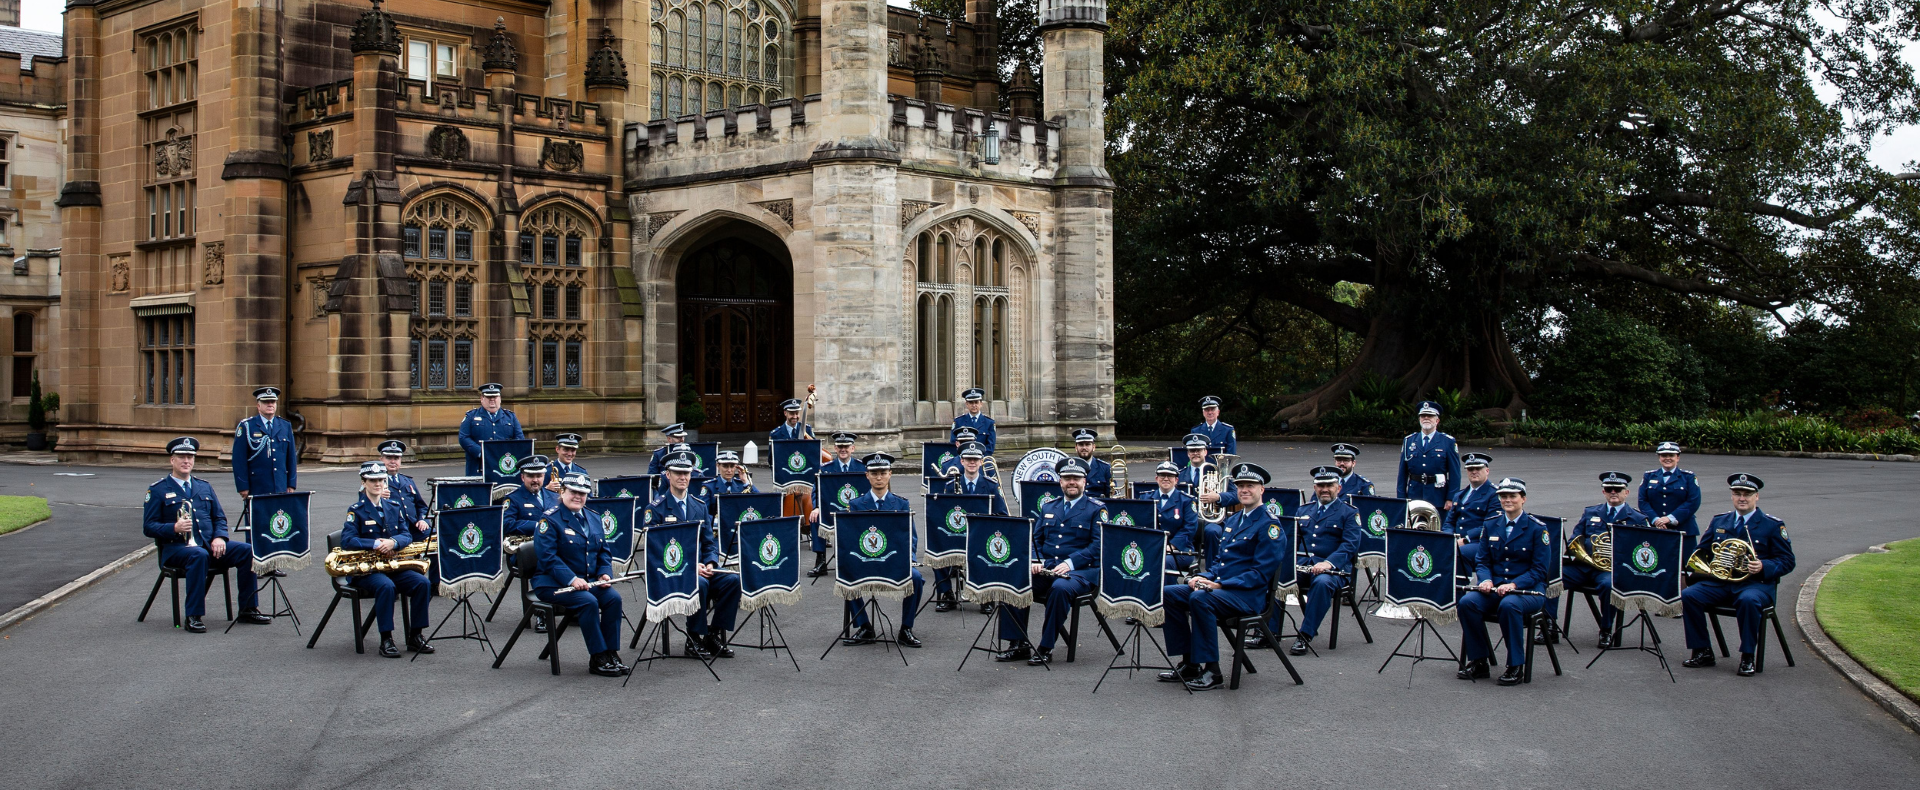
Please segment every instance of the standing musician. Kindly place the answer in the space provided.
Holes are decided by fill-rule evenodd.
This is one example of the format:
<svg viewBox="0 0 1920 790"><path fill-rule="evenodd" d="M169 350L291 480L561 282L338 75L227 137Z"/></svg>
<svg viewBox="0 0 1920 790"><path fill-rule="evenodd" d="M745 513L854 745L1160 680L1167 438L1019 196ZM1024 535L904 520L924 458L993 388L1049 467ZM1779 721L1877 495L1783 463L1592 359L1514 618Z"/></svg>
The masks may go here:
<svg viewBox="0 0 1920 790"><path fill-rule="evenodd" d="M578 433L560 433L555 438L555 458L549 463L546 488L556 493L562 492L562 478L569 474L577 473L591 478L586 469L575 462L582 438Z"/></svg>
<svg viewBox="0 0 1920 790"><path fill-rule="evenodd" d="M563 476L559 504L542 512L533 543L539 568L529 584L537 597L564 610L577 627L590 654L588 671L594 675L615 676L630 674L632 669L620 661L619 649L623 611L622 596L608 584L594 584L588 580L607 581L612 578L611 555L597 516L584 508L593 483L584 473L576 472Z"/></svg>
<svg viewBox="0 0 1920 790"><path fill-rule="evenodd" d="M1690 668L1713 667L1716 661L1710 645L1706 613L1710 608L1733 604L1740 632L1740 662L1736 673L1744 678L1757 673L1754 651L1765 608L1775 604L1778 581L1793 570L1797 561L1782 520L1759 510L1759 492L1765 484L1759 477L1741 472L1727 478L1734 510L1714 516L1700 543L1704 550L1723 540L1738 539L1749 543L1755 556L1743 568L1750 576L1738 582L1696 577L1682 593L1687 645L1692 653L1682 665Z"/></svg>
<svg viewBox="0 0 1920 790"><path fill-rule="evenodd" d="M716 657L731 658L736 653L722 636L732 632L738 615L741 591L739 574L718 572L721 559L717 533L705 501L689 489L696 458L690 450L671 454L664 463L667 491L654 499L643 512L643 525L696 521L701 523L699 582L700 609L688 618L689 635L684 650L686 655L704 660ZM710 633L710 619L712 627L717 627L719 635Z"/></svg>
<svg viewBox="0 0 1920 790"><path fill-rule="evenodd" d="M1186 449L1187 465L1179 471L1178 482L1184 490L1197 497L1201 468L1206 461L1209 454L1207 438L1203 434L1191 433L1184 438L1183 443ZM1219 498L1215 496L1203 501L1211 503Z"/></svg>
<svg viewBox="0 0 1920 790"><path fill-rule="evenodd" d="M1356 471L1358 447L1348 443L1337 443L1332 446L1333 464L1341 476L1340 495L1348 499L1355 495L1374 496L1374 484Z"/></svg>
<svg viewBox="0 0 1920 790"><path fill-rule="evenodd" d="M298 463L291 423L275 418L280 392L277 388L268 386L254 390L257 414L242 421L236 426L231 454L236 489L240 497L284 493L295 489Z"/></svg>
<svg viewBox="0 0 1920 790"><path fill-rule="evenodd" d="M1668 441L1659 443L1656 450L1658 467L1645 472L1638 493L1637 509L1650 518L1653 527L1668 529L1680 529L1688 536L1683 539L1683 552L1691 554L1700 533L1695 516L1702 505L1702 491L1693 472L1677 468L1682 447L1674 442Z"/></svg>
<svg viewBox="0 0 1920 790"><path fill-rule="evenodd" d="M985 394L982 389L977 387L965 390L962 394L966 412L955 417L952 422L951 439L955 444L964 444L957 431L964 428L974 431L976 440L982 443L988 456L994 455L997 444L997 433L994 420L983 413Z"/></svg>
<svg viewBox="0 0 1920 790"><path fill-rule="evenodd" d="M1177 485L1180 468L1170 461L1162 461L1155 471L1156 489L1145 496L1146 500L1155 502L1158 526L1169 534L1169 549L1164 564L1167 570L1187 570L1194 562L1194 552L1199 528L1201 524L1193 495L1179 489ZM1217 544L1216 525L1207 524L1210 545Z"/></svg>
<svg viewBox="0 0 1920 790"><path fill-rule="evenodd" d="M1216 396L1209 395L1200 399L1202 422L1194 426L1190 432L1207 437L1209 448L1209 458L1215 452L1237 455L1237 435L1234 426L1219 420L1221 400Z"/></svg>
<svg viewBox="0 0 1920 790"><path fill-rule="evenodd" d="M869 454L862 459L870 487L870 495L855 498L847 510L854 512L912 512L911 504L904 498L890 492L893 457L889 454L877 452ZM924 645L914 634L912 629L924 588L924 579L919 567L911 567L913 591L902 601L901 626L896 635L896 641L901 647L918 648ZM847 600L844 605L855 631L841 643L848 645L872 644L876 639L876 633L861 600ZM918 558L918 532L910 530L910 556Z"/></svg>
<svg viewBox="0 0 1920 790"><path fill-rule="evenodd" d="M1031 567L1034 598L1045 600L1045 616L1037 649L1021 638L1029 619L1030 607L1001 609L1000 638L1012 642L1007 650L994 654L998 662L1026 661L1029 666L1040 666L1051 662L1051 652L1061 626L1072 609L1074 599L1098 585L1098 523L1108 519L1104 503L1085 494L1087 469L1081 459L1070 457L1059 462L1056 470L1064 497L1045 504L1033 532L1033 561Z"/></svg>
<svg viewBox="0 0 1920 790"><path fill-rule="evenodd" d="M387 473L387 486L390 498L400 505L406 521L411 526L415 539L422 539L431 533L430 515L431 509L415 481L409 476L400 472L407 447L403 440L393 439L382 442L378 447L382 462Z"/></svg>
<svg viewBox="0 0 1920 790"><path fill-rule="evenodd" d="M1462 463L1454 437L1437 430L1441 415L1440 405L1433 401L1422 401L1418 406L1419 430L1404 439L1400 457L1397 490L1398 498L1423 500L1443 510L1454 507L1450 496L1459 486Z"/></svg>
<svg viewBox="0 0 1920 790"><path fill-rule="evenodd" d="M1443 522L1449 532L1455 535L1461 558L1467 566L1475 563L1482 547L1483 525L1499 514L1500 506L1493 485L1489 482L1491 457L1488 453L1466 453L1461 459L1467 484L1454 490L1451 495L1453 506L1442 517Z"/></svg>
<svg viewBox="0 0 1920 790"><path fill-rule="evenodd" d="M187 587L184 631L195 634L204 633L205 597L209 587L208 569L235 568L242 610L237 620L249 624L265 624L273 621L257 609L258 584L252 566L251 546L245 542L229 541L227 518L210 483L191 477L200 443L191 437L179 437L166 445L172 472L149 486L144 499L143 533L158 544L161 565L183 569Z"/></svg>
<svg viewBox="0 0 1920 790"><path fill-rule="evenodd" d="M665 459L674 452L674 447L684 442L688 432L683 423L674 423L661 429L661 433L668 439L667 443L655 451L650 458L647 474L655 476L659 475L663 472Z"/></svg>
<svg viewBox="0 0 1920 790"><path fill-rule="evenodd" d="M479 390L481 407L469 410L463 417L459 430L460 443L466 454L466 476L483 476L482 448L479 442L499 440L521 440L526 438L514 412L501 408L502 387L497 383L485 383Z"/></svg>
<svg viewBox="0 0 1920 790"><path fill-rule="evenodd" d="M388 556L414 542L411 529L399 504L388 497L387 473L383 462L369 461L360 465L361 492L357 501L349 507L340 538L341 548L353 551L371 550ZM381 639L379 655L397 659L402 653L393 640L393 609L398 595L405 595L408 601L409 627L406 637L408 649L425 654L436 652L422 632L429 621L429 606L434 586L425 574L411 569L354 575L350 582L357 590L374 595L374 611L378 621Z"/></svg>
<svg viewBox="0 0 1920 790"><path fill-rule="evenodd" d="M1112 498L1117 495L1111 489L1111 464L1094 456L1098 433L1091 429L1082 428L1072 431L1075 444L1075 454L1087 468L1087 491L1089 496L1105 498ZM1130 492L1118 492L1118 496L1124 498L1129 496Z"/></svg>
<svg viewBox="0 0 1920 790"><path fill-rule="evenodd" d="M1210 564L1206 573L1195 575L1185 582L1164 587L1166 618L1162 627L1168 653L1183 656L1176 669L1158 674L1162 682L1182 682L1191 690L1212 690L1225 685L1219 665L1218 624L1219 618L1257 614L1265 607L1275 577L1291 557L1291 537L1282 521L1260 505L1270 474L1256 464L1242 463L1234 467L1231 477L1241 509L1224 520L1221 541L1216 550L1217 562Z"/></svg>
<svg viewBox="0 0 1920 790"><path fill-rule="evenodd" d="M782 403L784 422L770 431L770 440L789 440L814 438L812 427L801 422L803 402L796 398L790 398Z"/></svg>
<svg viewBox="0 0 1920 790"><path fill-rule="evenodd" d="M865 465L858 459L853 457L857 434L848 430L831 433L834 457L821 466L821 474L865 472ZM816 554L815 564L808 572L809 578L817 578L828 573L829 557L827 551L832 545L820 532L821 515L819 508L812 508L808 515L808 523L811 530L811 548Z"/></svg>
<svg viewBox="0 0 1920 790"><path fill-rule="evenodd" d="M1007 515L1008 509L997 481L983 474L982 469L986 453L984 443L970 442L960 448L961 473L948 480L944 492L949 494L986 495L990 497L989 515ZM959 605L955 588L959 569L949 567L935 568L936 593L934 607L936 612L954 611Z"/></svg>
<svg viewBox="0 0 1920 790"><path fill-rule="evenodd" d="M1632 479L1631 475L1616 470L1599 474L1604 502L1586 508L1580 516L1569 539L1569 546L1580 539L1607 534L1615 523L1624 523L1646 527L1648 520L1641 512L1626 504L1626 490ZM1603 649L1615 647L1613 628L1618 612L1611 600L1612 571L1594 568L1578 562L1564 562L1563 577L1566 588L1593 590L1600 599L1599 646Z"/></svg>
<svg viewBox="0 0 1920 790"><path fill-rule="evenodd" d="M1545 523L1525 512L1526 486L1524 480L1508 477L1495 486L1503 514L1486 524L1485 547L1478 555L1476 577L1480 581L1475 589L1462 595L1458 605L1466 665L1456 673L1459 679L1469 680L1488 677L1491 648L1485 621L1490 615L1497 616L1507 647L1507 665L1497 684L1504 686L1519 684L1523 678L1527 647L1526 624L1528 617L1544 608L1551 557L1551 537Z"/></svg>
<svg viewBox="0 0 1920 790"><path fill-rule="evenodd" d="M1304 508L1302 513L1306 518L1300 537L1301 545L1296 556L1297 583L1303 600L1298 636L1288 652L1299 657L1309 652L1310 644L1332 604L1334 596L1350 581L1362 534L1359 512L1341 497L1341 475L1334 466L1320 466L1310 471L1314 484L1315 501ZM1277 634L1280 624L1277 616L1271 626ZM1308 570L1297 571L1299 565L1309 566ZM1260 646L1257 639L1252 646Z"/></svg>

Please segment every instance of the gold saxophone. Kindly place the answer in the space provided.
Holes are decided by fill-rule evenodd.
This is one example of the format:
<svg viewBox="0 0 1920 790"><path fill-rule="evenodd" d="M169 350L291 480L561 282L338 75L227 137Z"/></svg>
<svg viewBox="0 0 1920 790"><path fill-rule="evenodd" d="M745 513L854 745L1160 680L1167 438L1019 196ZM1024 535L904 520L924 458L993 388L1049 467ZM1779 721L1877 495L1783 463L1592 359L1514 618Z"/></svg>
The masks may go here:
<svg viewBox="0 0 1920 790"><path fill-rule="evenodd" d="M1727 538L1699 547L1686 561L1687 572L1723 581L1740 582L1752 575L1745 570L1749 562L1758 558L1756 553L1749 541L1733 538Z"/></svg>
<svg viewBox="0 0 1920 790"><path fill-rule="evenodd" d="M429 571L431 558L437 551L438 535L420 541L416 541L387 556L372 550L356 550L334 549L324 559L325 568L330 576L357 576L371 573L410 570L425 573Z"/></svg>

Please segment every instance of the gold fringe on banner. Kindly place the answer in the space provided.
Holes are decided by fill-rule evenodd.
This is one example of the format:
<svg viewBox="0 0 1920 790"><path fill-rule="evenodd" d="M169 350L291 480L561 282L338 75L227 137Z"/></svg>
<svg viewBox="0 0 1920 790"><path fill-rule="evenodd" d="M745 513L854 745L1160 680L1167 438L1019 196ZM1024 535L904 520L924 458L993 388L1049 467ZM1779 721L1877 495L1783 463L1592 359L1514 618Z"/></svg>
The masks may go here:
<svg viewBox="0 0 1920 790"><path fill-rule="evenodd" d="M684 615L689 616L698 612L702 605L697 592L688 597L671 599L658 604L648 603L645 614L646 620L652 622L659 622L671 617Z"/></svg>
<svg viewBox="0 0 1920 790"><path fill-rule="evenodd" d="M740 604L740 612L744 614L760 608L771 606L788 606L797 605L802 597L802 590L797 586L792 589L786 589L770 588L749 596L743 593Z"/></svg>
<svg viewBox="0 0 1920 790"><path fill-rule="evenodd" d="M896 585L890 582L869 581L849 586L836 580L835 593L844 600L855 600L861 598L870 597L886 600L900 600L909 596L914 583L910 579L902 585Z"/></svg>
<svg viewBox="0 0 1920 790"><path fill-rule="evenodd" d="M999 587L981 588L968 584L965 588L965 593L972 601L983 604L990 603L1001 603L1016 608L1024 608L1032 605L1032 594L1031 589L1023 593L1016 593Z"/></svg>
<svg viewBox="0 0 1920 790"><path fill-rule="evenodd" d="M505 571L492 577L481 577L469 578L453 584L442 583L438 585L437 595L447 598L456 599L478 593L491 593L493 587L505 575Z"/></svg>
<svg viewBox="0 0 1920 790"><path fill-rule="evenodd" d="M1555 600L1560 598L1564 592L1564 581L1551 583L1545 593L1545 597L1550 600Z"/></svg>
<svg viewBox="0 0 1920 790"><path fill-rule="evenodd" d="M1385 571L1385 559L1384 555L1363 555L1357 558L1356 563L1357 567L1364 571L1368 571L1377 573Z"/></svg>
<svg viewBox="0 0 1920 790"><path fill-rule="evenodd" d="M1412 602L1404 605L1417 617L1424 618L1430 623L1436 626L1444 626L1458 622L1458 606L1442 611L1426 603Z"/></svg>
<svg viewBox="0 0 1920 790"><path fill-rule="evenodd" d="M954 567L964 567L966 563L966 555L962 552L941 556L933 556L929 555L924 558L924 566L937 568Z"/></svg>
<svg viewBox="0 0 1920 790"><path fill-rule="evenodd" d="M1624 596L1616 590L1611 593L1612 604L1623 612L1634 610L1644 611L1653 616L1660 617L1673 617L1681 615L1683 611L1683 604L1679 600L1669 603L1651 595L1639 594Z"/></svg>
<svg viewBox="0 0 1920 790"><path fill-rule="evenodd" d="M313 559L311 552L296 556L279 556L265 560L255 559L252 564L255 575L264 575L277 570L290 574L295 571L303 569L312 563Z"/></svg>
<svg viewBox="0 0 1920 790"><path fill-rule="evenodd" d="M1134 617L1147 627L1157 627L1163 624L1165 617L1164 607L1148 611L1144 606L1132 601L1109 601L1102 597L1096 597L1094 604L1096 611L1106 618L1115 618Z"/></svg>

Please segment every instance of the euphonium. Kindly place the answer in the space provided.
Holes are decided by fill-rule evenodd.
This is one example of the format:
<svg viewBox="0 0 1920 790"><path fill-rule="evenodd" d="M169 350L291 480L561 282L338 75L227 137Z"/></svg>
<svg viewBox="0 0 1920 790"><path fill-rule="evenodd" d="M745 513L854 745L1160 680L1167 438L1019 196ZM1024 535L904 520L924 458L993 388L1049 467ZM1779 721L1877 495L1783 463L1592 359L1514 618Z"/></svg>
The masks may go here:
<svg viewBox="0 0 1920 790"><path fill-rule="evenodd" d="M1442 522L1439 512L1432 504L1422 500L1413 500L1408 503L1405 528L1409 529L1429 531L1442 531Z"/></svg>
<svg viewBox="0 0 1920 790"><path fill-rule="evenodd" d="M374 550L356 550L334 549L324 559L325 568L330 576L355 576L378 572L388 572L411 570L425 573L429 572L431 556L437 552L437 536L432 536L423 541L416 541L388 556L384 556Z"/></svg>
<svg viewBox="0 0 1920 790"><path fill-rule="evenodd" d="M1612 534L1610 529L1604 532L1577 537L1568 543L1568 555L1575 561L1601 571L1613 572L1612 543Z"/></svg>
<svg viewBox="0 0 1920 790"><path fill-rule="evenodd" d="M1747 564L1758 556L1750 542L1734 538L1727 538L1699 547L1686 561L1687 571L1696 575L1709 576L1717 580L1737 582L1746 580L1751 574L1746 570Z"/></svg>
<svg viewBox="0 0 1920 790"><path fill-rule="evenodd" d="M1205 522L1217 524L1223 522L1227 514L1226 504L1218 499L1223 485L1222 476L1217 465L1211 462L1204 462L1199 468L1198 482L1196 488L1196 506L1199 517ZM1205 496L1208 492L1216 495L1216 499L1213 503L1205 501Z"/></svg>
<svg viewBox="0 0 1920 790"><path fill-rule="evenodd" d="M1128 476L1128 465L1126 459L1127 449L1123 446L1116 444L1109 450L1112 456L1110 482L1111 496L1115 498L1131 498L1131 491Z"/></svg>

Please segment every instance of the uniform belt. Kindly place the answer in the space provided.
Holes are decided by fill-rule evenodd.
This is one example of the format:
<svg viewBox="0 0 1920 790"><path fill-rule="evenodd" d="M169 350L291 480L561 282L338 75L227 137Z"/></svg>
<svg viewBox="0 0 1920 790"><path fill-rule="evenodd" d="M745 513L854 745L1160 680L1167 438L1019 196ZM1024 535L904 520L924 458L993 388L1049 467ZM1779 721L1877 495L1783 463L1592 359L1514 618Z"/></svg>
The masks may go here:
<svg viewBox="0 0 1920 790"><path fill-rule="evenodd" d="M1428 473L1422 473L1415 478L1423 485L1431 485L1434 483L1435 475Z"/></svg>

